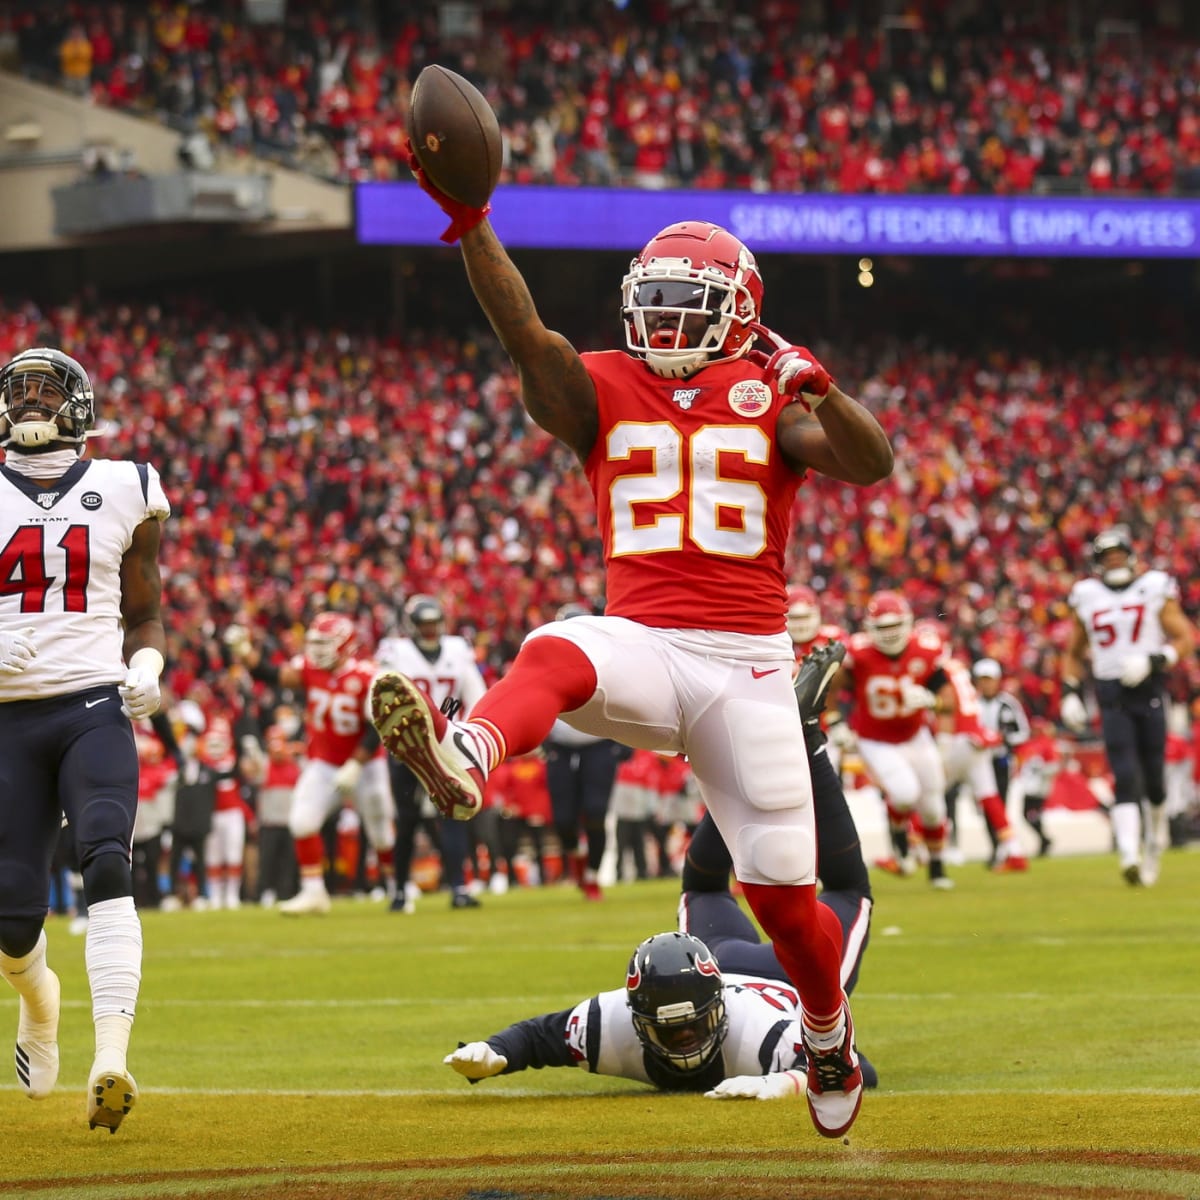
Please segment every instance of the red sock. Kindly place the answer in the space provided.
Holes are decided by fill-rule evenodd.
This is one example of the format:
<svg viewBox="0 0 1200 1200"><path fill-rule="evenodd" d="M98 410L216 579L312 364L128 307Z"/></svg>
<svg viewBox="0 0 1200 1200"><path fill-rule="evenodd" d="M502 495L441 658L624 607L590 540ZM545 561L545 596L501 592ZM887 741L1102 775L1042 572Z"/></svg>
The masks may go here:
<svg viewBox="0 0 1200 1200"><path fill-rule="evenodd" d="M304 837L296 837L295 842L295 851L297 862L303 872L306 868L319 871L323 864L324 854L324 848L323 841L318 833Z"/></svg>
<svg viewBox="0 0 1200 1200"><path fill-rule="evenodd" d="M1002 843L1007 840L1011 832L1005 806L997 793L981 798L980 805L989 828L998 841Z"/></svg>
<svg viewBox="0 0 1200 1200"><path fill-rule="evenodd" d="M805 1013L818 1025L830 1021L839 1014L844 995L840 980L842 930L836 915L825 905L817 903L815 885L789 886L767 885L742 881L743 892L755 916L771 940L780 963L800 994Z"/></svg>
<svg viewBox="0 0 1200 1200"><path fill-rule="evenodd" d="M578 646L563 638L547 635L532 639L522 647L508 673L482 697L471 713L471 720L485 721L496 729L502 738L508 757L515 757L535 749L545 740L556 718L562 713L583 706L595 692L597 679L592 663Z"/></svg>

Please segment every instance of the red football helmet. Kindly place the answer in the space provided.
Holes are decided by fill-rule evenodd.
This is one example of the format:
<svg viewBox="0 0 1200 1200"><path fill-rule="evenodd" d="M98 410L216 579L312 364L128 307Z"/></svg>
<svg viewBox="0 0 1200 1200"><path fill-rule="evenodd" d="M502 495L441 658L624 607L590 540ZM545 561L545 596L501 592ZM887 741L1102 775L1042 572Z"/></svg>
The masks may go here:
<svg viewBox="0 0 1200 1200"><path fill-rule="evenodd" d="M881 591L871 598L868 604L864 625L873 643L882 653L892 656L900 654L907 646L913 631L913 615L910 605L900 593L892 591Z"/></svg>
<svg viewBox="0 0 1200 1200"><path fill-rule="evenodd" d="M821 614L817 596L813 588L803 585L799 585L790 589L787 596L787 629L793 643L806 644L812 641L817 635L821 622Z"/></svg>
<svg viewBox="0 0 1200 1200"><path fill-rule="evenodd" d="M315 618L306 631L305 650L308 660L319 669L330 670L340 666L352 656L356 648L356 629L353 620L348 615L326 611Z"/></svg>
<svg viewBox="0 0 1200 1200"><path fill-rule="evenodd" d="M759 320L763 297L763 282L752 253L739 239L721 227L707 222L683 221L663 229L636 255L622 284L622 298L628 350L643 358L655 373L666 378L681 378L713 363L733 360L744 354L753 340L752 324ZM709 322L697 345L690 345L684 331L685 317L705 314ZM648 330L646 319L648 313L656 318Z"/></svg>

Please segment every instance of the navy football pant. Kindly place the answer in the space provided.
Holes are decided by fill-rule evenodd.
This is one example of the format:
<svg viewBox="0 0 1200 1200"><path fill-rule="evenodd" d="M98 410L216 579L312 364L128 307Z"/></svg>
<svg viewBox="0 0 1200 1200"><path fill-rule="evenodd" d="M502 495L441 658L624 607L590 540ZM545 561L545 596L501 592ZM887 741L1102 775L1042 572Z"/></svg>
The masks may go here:
<svg viewBox="0 0 1200 1200"><path fill-rule="evenodd" d="M130 721L120 713L120 700L115 686L106 686L58 697L0 704L0 745L7 747L0 759L0 921L33 917L40 925L48 909L51 865L64 814L71 827L88 904L132 893L130 855L137 802L138 760Z"/></svg>

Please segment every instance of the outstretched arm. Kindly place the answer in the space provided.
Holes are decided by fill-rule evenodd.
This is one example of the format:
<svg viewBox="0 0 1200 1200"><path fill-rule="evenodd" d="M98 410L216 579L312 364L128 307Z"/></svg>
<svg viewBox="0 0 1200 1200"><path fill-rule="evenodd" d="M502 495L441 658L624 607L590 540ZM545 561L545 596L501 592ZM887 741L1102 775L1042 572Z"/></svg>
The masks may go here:
<svg viewBox="0 0 1200 1200"><path fill-rule="evenodd" d="M581 462L587 458L598 432L598 412L595 388L576 350L562 335L547 328L539 317L526 283L504 249L487 219L461 237L461 247L470 283L477 298L518 373L524 407L536 424L569 447Z"/></svg>
<svg viewBox="0 0 1200 1200"><path fill-rule="evenodd" d="M521 1021L493 1035L485 1041L462 1045L442 1060L472 1082L499 1074L507 1074L526 1069L579 1065L571 1053L564 1033L574 1008Z"/></svg>

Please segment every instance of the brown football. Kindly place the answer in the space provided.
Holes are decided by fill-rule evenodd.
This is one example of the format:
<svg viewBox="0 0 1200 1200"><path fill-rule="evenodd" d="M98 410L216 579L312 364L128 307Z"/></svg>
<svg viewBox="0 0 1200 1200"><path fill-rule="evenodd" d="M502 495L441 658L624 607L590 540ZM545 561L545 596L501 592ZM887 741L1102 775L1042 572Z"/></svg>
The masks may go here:
<svg viewBox="0 0 1200 1200"><path fill-rule="evenodd" d="M431 63L420 72L412 92L410 114L410 138L421 167L434 185L451 198L475 208L484 207L497 183L501 167L502 143L498 120L487 100L467 79L448 69Z"/></svg>

